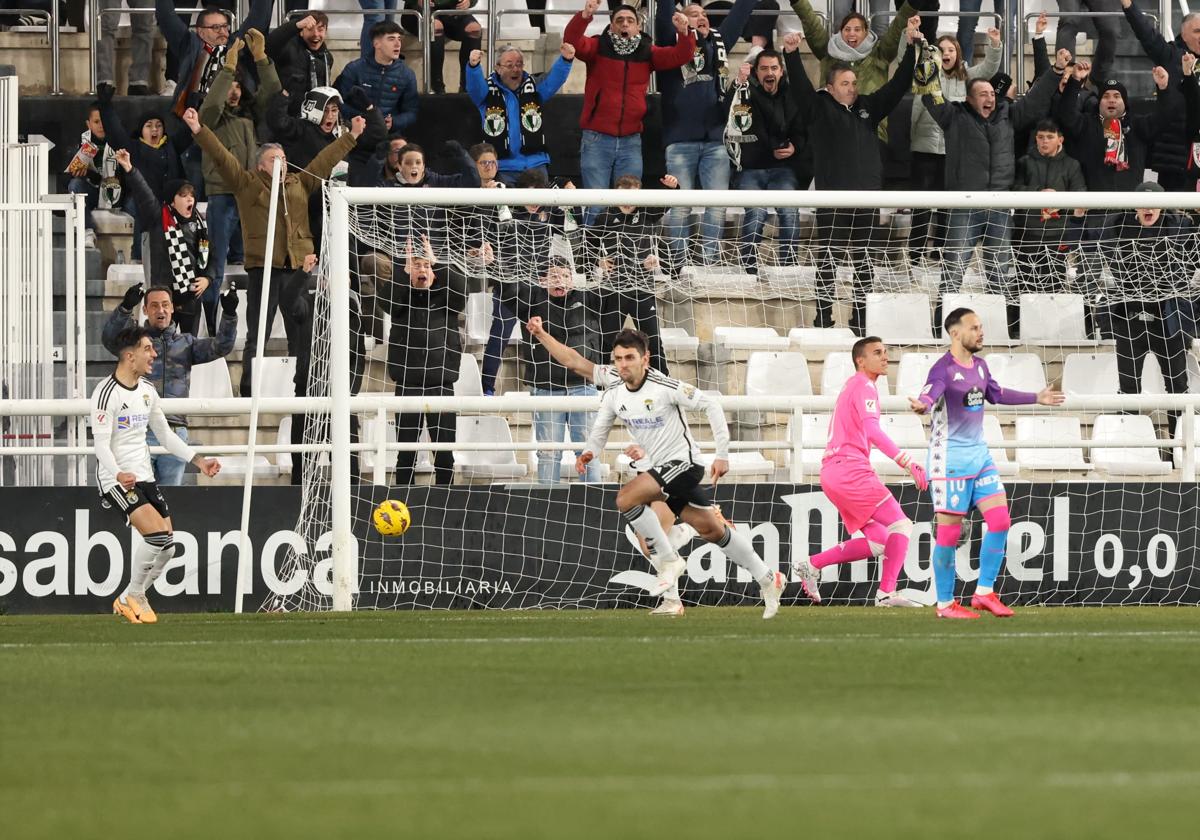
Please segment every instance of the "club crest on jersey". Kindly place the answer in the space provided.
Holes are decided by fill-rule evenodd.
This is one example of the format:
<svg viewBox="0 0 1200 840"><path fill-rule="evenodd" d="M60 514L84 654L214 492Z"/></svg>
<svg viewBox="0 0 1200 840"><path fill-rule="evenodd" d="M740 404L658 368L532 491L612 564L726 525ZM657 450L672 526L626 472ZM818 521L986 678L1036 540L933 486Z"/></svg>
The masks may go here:
<svg viewBox="0 0 1200 840"><path fill-rule="evenodd" d="M137 493L131 490L125 492L125 497L128 503L133 503L137 501Z"/></svg>
<svg viewBox="0 0 1200 840"><path fill-rule="evenodd" d="M653 399L649 398L644 400L644 406L648 412L654 410L654 406Z"/></svg>
<svg viewBox="0 0 1200 840"><path fill-rule="evenodd" d="M142 397L144 403L147 408L149 408L151 402L149 394L143 394Z"/></svg>

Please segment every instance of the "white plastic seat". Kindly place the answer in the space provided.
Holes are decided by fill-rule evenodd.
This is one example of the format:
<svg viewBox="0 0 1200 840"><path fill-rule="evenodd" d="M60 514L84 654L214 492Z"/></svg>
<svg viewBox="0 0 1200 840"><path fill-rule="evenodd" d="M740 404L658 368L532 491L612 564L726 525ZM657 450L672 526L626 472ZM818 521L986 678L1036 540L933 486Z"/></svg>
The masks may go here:
<svg viewBox="0 0 1200 840"><path fill-rule="evenodd" d="M866 328L868 334L880 336L885 342L910 343L916 341L932 342L933 336L931 325L932 313L928 296L922 293L868 293L866 304Z"/></svg>
<svg viewBox="0 0 1200 840"><path fill-rule="evenodd" d="M1007 452L1007 442L1003 434L999 418L993 414L985 414L983 420L983 434L994 463L1002 476L1013 476L1019 472L1019 466L1009 459Z"/></svg>
<svg viewBox="0 0 1200 840"><path fill-rule="evenodd" d="M822 366L821 389L821 394L826 395L837 396L848 379L855 374L856 369L851 359L850 352L835 351L826 355ZM881 376L876 381L876 388L881 397L890 395L890 387L887 377Z"/></svg>
<svg viewBox="0 0 1200 840"><path fill-rule="evenodd" d="M1018 417L1016 421L1016 460L1021 470L1055 470L1086 471L1092 468L1084 459L1082 446L1069 446L1082 443L1079 417L1049 416L1032 417ZM1068 446L1061 448L1020 448L1019 444L1023 442L1038 442L1047 440L1060 441Z"/></svg>
<svg viewBox="0 0 1200 840"><path fill-rule="evenodd" d="M1067 395L1114 395L1119 393L1119 384L1116 353L1072 353L1067 356L1063 364L1062 389Z"/></svg>
<svg viewBox="0 0 1200 840"><path fill-rule="evenodd" d="M291 443L292 415L288 414L281 418L277 432L276 441L277 445L286 445ZM290 475L293 468L293 456L299 461L299 453L281 452L276 454L275 462L280 474Z"/></svg>
<svg viewBox="0 0 1200 840"><path fill-rule="evenodd" d="M738 451L729 453L729 469L728 476L756 476L764 480L769 480L773 476L776 469L776 464L759 452L745 451ZM715 458L715 453L705 453L700 456L700 460L706 468L710 468Z"/></svg>
<svg viewBox="0 0 1200 840"><path fill-rule="evenodd" d="M945 354L937 353L927 353L905 352L900 359L897 374L897 382L896 391L898 395L909 397L916 397L924 387L930 370L935 362Z"/></svg>
<svg viewBox="0 0 1200 840"><path fill-rule="evenodd" d="M919 463L925 464L928 447L913 447L912 440L927 441L925 427L920 417L914 414L882 414L880 422L881 429L903 450L907 452ZM876 471L883 475L903 476L909 474L907 470L901 467L877 449L871 449L871 462Z"/></svg>
<svg viewBox="0 0 1200 840"><path fill-rule="evenodd" d="M715 344L721 345L729 349L758 350L787 350L790 343L788 337L780 336L774 329L767 327L739 327L721 326L714 328L713 335Z"/></svg>
<svg viewBox="0 0 1200 840"><path fill-rule="evenodd" d="M528 466L517 461L514 450L454 450L455 471L467 477L499 479L524 477L528 471ZM457 440L459 444L474 442L502 443L513 444L513 439L507 420L498 416L461 416L457 416Z"/></svg>
<svg viewBox="0 0 1200 840"><path fill-rule="evenodd" d="M1171 465L1160 458L1158 448L1117 447L1108 448L1092 447L1090 461L1096 469L1112 475L1163 475L1171 472ZM1154 441L1157 437L1151 417L1144 415L1115 415L1108 414L1096 416L1091 435L1096 440L1135 440Z"/></svg>
<svg viewBox="0 0 1200 840"><path fill-rule="evenodd" d="M255 364L262 364L259 396L263 398L282 398L295 396L295 385L294 380L296 369L296 358L289 356L268 356L261 359L256 359Z"/></svg>
<svg viewBox="0 0 1200 840"><path fill-rule="evenodd" d="M480 367L476 358L473 354L465 352L461 354L459 376L453 387L454 396L459 397L482 396L483 392Z"/></svg>
<svg viewBox="0 0 1200 840"><path fill-rule="evenodd" d="M699 339L689 334L683 328L661 328L660 337L664 351L684 351L697 352L699 345Z"/></svg>
<svg viewBox="0 0 1200 840"><path fill-rule="evenodd" d="M498 18L497 27L504 40L499 42L518 40L534 40L541 34L532 25L527 13L528 8L523 0L492 0L496 9L504 11L503 15ZM486 2L481 2L479 6L485 10L477 18L482 26L486 27L487 18L486 7ZM553 21L557 18L552 17L546 20Z"/></svg>
<svg viewBox="0 0 1200 840"><path fill-rule="evenodd" d="M1025 342L1082 342L1087 340L1084 299L1080 294L1045 294L1031 293L1020 295L1020 328L1021 340Z"/></svg>
<svg viewBox="0 0 1200 840"><path fill-rule="evenodd" d="M210 362L196 365L191 368L190 380L189 397L196 399L211 399L232 398L234 394L226 358L219 358Z"/></svg>
<svg viewBox="0 0 1200 840"><path fill-rule="evenodd" d="M97 235L131 235L133 231L134 220L130 214L117 210L96 209L91 212ZM142 266L137 266L140 275Z"/></svg>
<svg viewBox="0 0 1200 840"><path fill-rule="evenodd" d="M993 343L1008 343L1011 339L1008 331L1006 302L1002 295L990 294L948 293L942 297L942 314L943 318L956 309L965 307L974 311L981 320L986 341ZM940 333L948 339L948 335L943 328Z"/></svg>
<svg viewBox="0 0 1200 840"><path fill-rule="evenodd" d="M802 351L820 350L825 351L838 350L849 351L857 339L853 332L847 328L815 328L797 327L789 330L788 337L793 347Z"/></svg>
<svg viewBox="0 0 1200 840"><path fill-rule="evenodd" d="M745 391L746 396L768 396L772 395L805 396L812 395L812 385L808 369L808 362L804 354L797 352L760 352L752 352L747 361Z"/></svg>
<svg viewBox="0 0 1200 840"><path fill-rule="evenodd" d="M478 344L486 344L489 340L493 315L493 297L491 292L469 293L465 315L467 343ZM521 339L521 325L518 320L506 341L508 345L519 343Z"/></svg>
<svg viewBox="0 0 1200 840"><path fill-rule="evenodd" d="M801 432L802 458L802 465L805 473L815 473L819 471L829 437L830 415L805 412L802 416Z"/></svg>
<svg viewBox="0 0 1200 840"><path fill-rule="evenodd" d="M992 353L985 357L991 376L1003 387L1017 390L1037 393L1048 387L1042 360L1034 353Z"/></svg>

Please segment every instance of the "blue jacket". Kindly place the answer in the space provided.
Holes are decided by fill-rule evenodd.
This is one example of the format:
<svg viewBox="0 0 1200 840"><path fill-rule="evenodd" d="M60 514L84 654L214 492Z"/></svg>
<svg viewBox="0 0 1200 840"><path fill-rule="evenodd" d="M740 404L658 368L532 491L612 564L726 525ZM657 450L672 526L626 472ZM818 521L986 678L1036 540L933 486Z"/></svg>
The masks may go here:
<svg viewBox="0 0 1200 840"><path fill-rule="evenodd" d="M180 19L174 0L155 0L156 20L168 47L179 59L179 89L176 102L185 94L185 87L204 49L204 43L198 34ZM253 28L266 35L270 28L274 0L251 0L250 8L241 26L230 34L228 43L232 44L235 38L242 36L246 30ZM202 101L198 98L185 104L189 107L199 108ZM242 54L247 57L250 51L246 50ZM176 110L177 115L183 111Z"/></svg>
<svg viewBox="0 0 1200 840"><path fill-rule="evenodd" d="M386 66L376 62L372 55L351 61L334 82L342 97L344 113L351 117L360 115L359 111L349 104L348 96L355 85L363 87L383 118L392 117L389 135L404 134L416 123L419 104L416 76L400 58Z"/></svg>
<svg viewBox="0 0 1200 840"><path fill-rule="evenodd" d="M679 142L722 142L727 115L714 75L716 49L713 36L702 38L697 32L696 36L698 48L703 52L704 63L699 75L690 66L657 72L657 82L661 97L663 140L664 147ZM727 52L732 51L759 0L737 0L718 29ZM655 28L658 46L675 46L678 37L671 19L676 9L674 0L657 0ZM727 71L730 80L736 77L739 66L726 57ZM685 83L685 72L693 77Z"/></svg>
<svg viewBox="0 0 1200 840"><path fill-rule="evenodd" d="M525 155L520 152L522 139L518 95L503 84L494 72L492 78L504 97L511 155L500 158L498 167L500 171L519 172L539 166L549 166L550 158L546 151ZM543 104L558 92L570 74L572 62L560 56L536 84L536 90ZM466 84L467 92L483 119L488 91L488 86L481 64L467 69ZM522 85L529 76L527 72L522 78Z"/></svg>

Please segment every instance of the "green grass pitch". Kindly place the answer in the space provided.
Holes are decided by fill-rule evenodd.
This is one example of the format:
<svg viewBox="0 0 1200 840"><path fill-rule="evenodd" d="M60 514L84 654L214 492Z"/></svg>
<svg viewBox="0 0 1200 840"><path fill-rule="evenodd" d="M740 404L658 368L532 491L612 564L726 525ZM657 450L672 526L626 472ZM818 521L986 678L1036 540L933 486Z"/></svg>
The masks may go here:
<svg viewBox="0 0 1200 840"><path fill-rule="evenodd" d="M756 609L696 609L676 621L630 611L539 613L422 613L282 616L162 615L158 626L128 626L111 616L0 618L0 834L18 838L261 838L880 837L1130 838L1194 836L1200 773L1200 608L1024 609L1008 621L938 622L929 610L794 608L765 623Z"/></svg>

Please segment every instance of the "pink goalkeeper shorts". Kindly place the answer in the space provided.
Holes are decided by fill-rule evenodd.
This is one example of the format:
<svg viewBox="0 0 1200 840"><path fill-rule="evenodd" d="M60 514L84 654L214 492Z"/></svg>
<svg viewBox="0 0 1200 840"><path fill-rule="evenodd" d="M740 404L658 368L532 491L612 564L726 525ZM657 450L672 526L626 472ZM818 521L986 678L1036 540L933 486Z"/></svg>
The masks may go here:
<svg viewBox="0 0 1200 840"><path fill-rule="evenodd" d="M860 530L870 520L881 503L889 499L891 495L869 464L857 458L834 456L824 461L820 473L820 483L823 491L836 507L848 532L852 534Z"/></svg>

